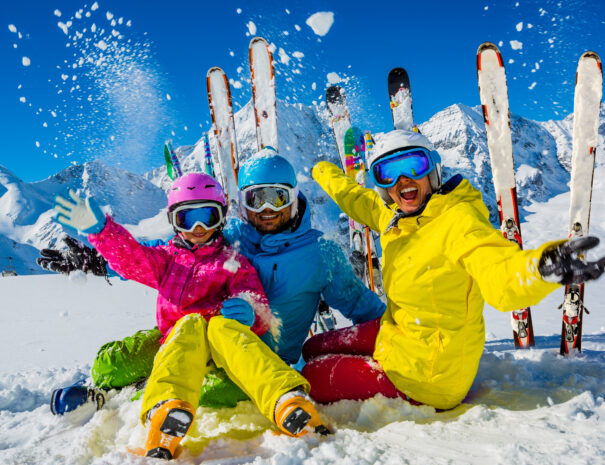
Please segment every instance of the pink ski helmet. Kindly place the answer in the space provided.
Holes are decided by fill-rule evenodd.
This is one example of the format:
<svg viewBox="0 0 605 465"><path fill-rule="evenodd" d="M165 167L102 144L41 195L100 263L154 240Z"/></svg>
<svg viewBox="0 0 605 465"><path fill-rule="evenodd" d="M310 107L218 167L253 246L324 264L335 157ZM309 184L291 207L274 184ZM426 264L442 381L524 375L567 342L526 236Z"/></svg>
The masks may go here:
<svg viewBox="0 0 605 465"><path fill-rule="evenodd" d="M224 191L218 181L206 174L200 173L190 173L176 179L169 190L168 197L168 209L169 211L181 204L207 201L212 202L216 202L227 208L227 203Z"/></svg>
<svg viewBox="0 0 605 465"><path fill-rule="evenodd" d="M222 222L218 229L222 229L224 225L228 207L226 196L221 186L215 178L203 173L190 173L176 179L172 185L168 193L168 220L172 225L172 211L176 208L182 205L210 202L219 204L222 214ZM178 232L176 228L174 232Z"/></svg>

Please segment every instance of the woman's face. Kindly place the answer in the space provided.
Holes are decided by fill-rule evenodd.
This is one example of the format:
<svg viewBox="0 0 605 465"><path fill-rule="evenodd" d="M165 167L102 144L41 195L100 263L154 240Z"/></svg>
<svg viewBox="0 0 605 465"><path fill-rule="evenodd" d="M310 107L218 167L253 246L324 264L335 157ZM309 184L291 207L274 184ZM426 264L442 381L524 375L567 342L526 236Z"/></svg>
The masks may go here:
<svg viewBox="0 0 605 465"><path fill-rule="evenodd" d="M427 197L432 191L429 180L428 175L424 177L416 180L400 176L395 185L387 189L387 192L391 198L399 207L404 213L414 213L425 201Z"/></svg>

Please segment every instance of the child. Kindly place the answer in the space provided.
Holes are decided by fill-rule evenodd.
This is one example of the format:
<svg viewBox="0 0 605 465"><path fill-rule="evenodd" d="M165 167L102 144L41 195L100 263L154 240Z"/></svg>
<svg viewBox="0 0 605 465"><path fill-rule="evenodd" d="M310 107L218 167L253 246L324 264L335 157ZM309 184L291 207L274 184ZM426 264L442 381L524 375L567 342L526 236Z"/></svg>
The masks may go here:
<svg viewBox="0 0 605 465"><path fill-rule="evenodd" d="M287 365L257 337L267 331L272 316L257 274L248 261L225 243L222 234L227 208L227 203L223 190L216 180L206 174L192 173L176 179L168 195L168 218L177 235L164 246L143 247L122 227L104 215L92 198L80 199L70 190L71 201L57 196L55 208L59 213L56 218L60 223L88 234L89 241L107 260L112 268L125 278L135 280L158 290L156 317L163 344L155 359L142 404L141 421L149 427L145 455L169 459L173 457L177 446L192 424L208 362L212 359L216 365L224 368L229 376L255 403L263 414L290 435L299 436L311 431L326 433L318 414L305 393L310 386L301 375Z"/></svg>

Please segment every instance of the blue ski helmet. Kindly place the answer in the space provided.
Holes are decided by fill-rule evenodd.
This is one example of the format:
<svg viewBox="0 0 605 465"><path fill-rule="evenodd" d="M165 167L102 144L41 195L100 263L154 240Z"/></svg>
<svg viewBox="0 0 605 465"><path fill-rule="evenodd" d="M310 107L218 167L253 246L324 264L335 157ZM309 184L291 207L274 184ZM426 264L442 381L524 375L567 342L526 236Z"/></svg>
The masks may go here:
<svg viewBox="0 0 605 465"><path fill-rule="evenodd" d="M283 184L293 188L297 187L297 182L295 170L287 159L279 155L275 149L271 147L265 147L256 153L241 166L238 173L238 189L241 190L246 187L253 185L264 184Z"/></svg>
<svg viewBox="0 0 605 465"><path fill-rule="evenodd" d="M293 166L287 159L279 155L273 147L266 146L243 163L240 167L238 174L238 188L240 196L240 211L243 217L247 219L247 210L241 197L241 192L244 188L255 185L272 184L281 184L293 188L296 196L298 196L298 190L296 174ZM294 218L297 212L298 205L298 201L294 201L291 207L291 217Z"/></svg>

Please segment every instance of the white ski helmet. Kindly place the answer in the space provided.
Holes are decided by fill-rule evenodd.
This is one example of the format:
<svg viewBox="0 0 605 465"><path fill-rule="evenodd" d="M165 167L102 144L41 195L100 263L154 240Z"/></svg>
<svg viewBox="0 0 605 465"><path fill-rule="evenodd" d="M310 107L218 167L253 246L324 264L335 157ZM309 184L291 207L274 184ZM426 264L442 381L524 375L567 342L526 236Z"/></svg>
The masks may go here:
<svg viewBox="0 0 605 465"><path fill-rule="evenodd" d="M384 157L398 151L418 147L424 148L428 150L436 163L434 168L428 175L430 184L433 192L437 191L441 186L442 182L441 175L441 158L428 138L418 132L403 130L394 130L382 135L367 158L367 162L370 172L372 169L372 165ZM375 189L379 194L382 200L388 205L394 202L387 192L386 188L375 186Z"/></svg>

